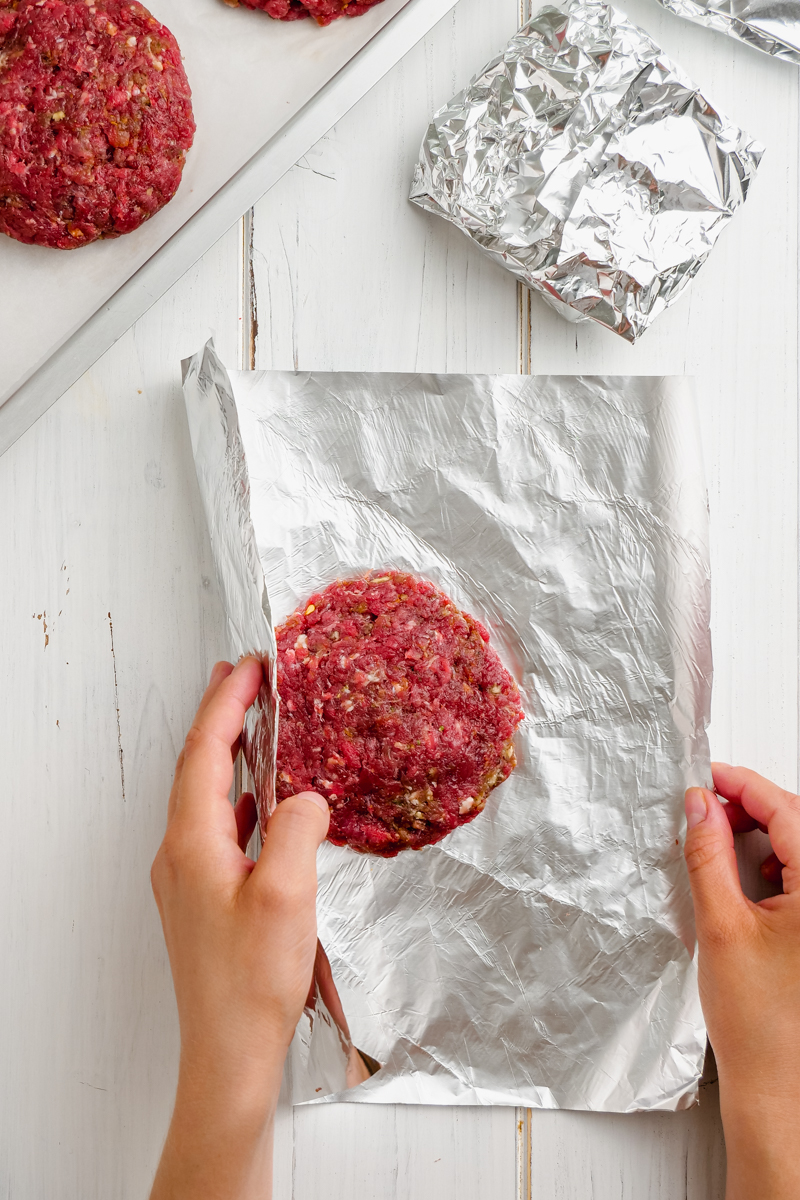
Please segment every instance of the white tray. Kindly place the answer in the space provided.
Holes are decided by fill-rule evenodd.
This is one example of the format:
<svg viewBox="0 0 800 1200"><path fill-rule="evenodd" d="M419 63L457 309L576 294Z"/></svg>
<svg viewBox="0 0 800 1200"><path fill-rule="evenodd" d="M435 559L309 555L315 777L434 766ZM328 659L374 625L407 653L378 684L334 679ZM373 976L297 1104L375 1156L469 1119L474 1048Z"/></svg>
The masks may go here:
<svg viewBox="0 0 800 1200"><path fill-rule="evenodd" d="M457 2L453 0L385 0L360 18L338 20L323 30L310 21L281 23L244 8L232 10L217 0L153 0L154 13L174 32L181 46L193 94L198 131L178 194L167 207L131 235L68 252L25 246L0 235L0 455L160 296Z"/></svg>

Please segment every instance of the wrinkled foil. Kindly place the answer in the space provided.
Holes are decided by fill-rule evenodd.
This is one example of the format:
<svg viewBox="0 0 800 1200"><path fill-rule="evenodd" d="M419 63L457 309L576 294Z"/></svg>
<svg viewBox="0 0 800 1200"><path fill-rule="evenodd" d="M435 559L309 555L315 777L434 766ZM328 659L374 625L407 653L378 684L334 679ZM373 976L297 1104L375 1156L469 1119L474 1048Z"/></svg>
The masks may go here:
<svg viewBox="0 0 800 1200"><path fill-rule="evenodd" d="M298 1034L295 1100L449 1104L511 1104L605 1111L676 1110L693 1102L702 1067L706 1036L696 986L692 905L682 853L684 787L711 783L707 739L711 679L707 511L695 404L684 379L256 372L224 372L210 345L188 364L184 395L234 652L275 653L265 622L264 584L276 624L328 582L376 568L409 570L431 580L488 627L493 644L518 683L527 715L514 737L519 767L490 796L483 814L434 845L386 860L325 843L319 853L319 931L339 994ZM354 1044L383 1066L369 1080L345 1090L343 1063L349 1045L328 1015L340 999Z"/></svg>
<svg viewBox="0 0 800 1200"><path fill-rule="evenodd" d="M659 0L663 7L680 16L719 32L725 33L775 57L796 64L800 64L800 2L796 0L754 0L748 3L741 0Z"/></svg>
<svg viewBox="0 0 800 1200"><path fill-rule="evenodd" d="M277 688L276 645L268 594L260 564L251 515L251 500L246 459L228 374L209 342L203 353L183 362L183 381L195 466L206 517L234 663L246 653L261 657L265 681L253 706L247 711L242 737L243 747L258 800L259 822L263 837L268 817L275 805L275 761L277 745Z"/></svg>
<svg viewBox="0 0 800 1200"><path fill-rule="evenodd" d="M547 5L523 27L500 54L434 117L425 135L409 196L415 204L452 222L496 261L537 291L568 320L592 319L633 343L693 279L737 207L744 201L764 149L714 109L647 34L618 10L602 3L578 3L566 10Z"/></svg>

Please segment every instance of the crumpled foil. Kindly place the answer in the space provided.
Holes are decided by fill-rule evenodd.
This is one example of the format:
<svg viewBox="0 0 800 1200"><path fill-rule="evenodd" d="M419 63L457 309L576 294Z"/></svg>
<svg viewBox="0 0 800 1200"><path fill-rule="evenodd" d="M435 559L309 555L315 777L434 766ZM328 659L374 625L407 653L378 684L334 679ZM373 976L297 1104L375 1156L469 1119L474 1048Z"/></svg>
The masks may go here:
<svg viewBox="0 0 800 1200"><path fill-rule="evenodd" d="M485 624L498 651L519 684L526 713L515 739L519 767L489 798L485 812L435 845L386 860L325 843L319 852L319 929L354 1044L383 1066L372 1078L343 1092L343 1043L337 1067L324 1021L302 1033L296 1100L464 1104L509 1104L607 1111L676 1110L693 1102L702 1067L706 1038L696 985L692 907L682 852L684 787L711 782L706 734L711 682L707 508L692 388L682 379L261 372L225 372L209 345L187 365L184 395L234 652L273 653L264 625L263 583L277 624L312 592L341 577L394 566L429 578Z"/></svg>
<svg viewBox="0 0 800 1200"><path fill-rule="evenodd" d="M423 142L410 193L413 203L454 223L494 259L535 290L570 321L591 318L633 343L666 307L673 303L698 271L734 211L744 201L764 149L713 108L679 68L670 61L648 35L618 10L602 3L576 3L566 10L548 5L523 26L503 51L433 118Z"/></svg>
<svg viewBox="0 0 800 1200"><path fill-rule="evenodd" d="M183 362L183 379L196 472L204 506L234 662L247 653L261 658L264 669L264 685L245 719L242 741L258 801L259 821L263 836L269 815L275 805L275 760L277 745L277 689L276 644L268 595L259 559L251 515L248 470L228 374L209 341L203 353Z"/></svg>
<svg viewBox="0 0 800 1200"><path fill-rule="evenodd" d="M800 64L800 3L796 0L707 0L659 0L663 7L680 16L719 32L725 33L775 57L796 64Z"/></svg>

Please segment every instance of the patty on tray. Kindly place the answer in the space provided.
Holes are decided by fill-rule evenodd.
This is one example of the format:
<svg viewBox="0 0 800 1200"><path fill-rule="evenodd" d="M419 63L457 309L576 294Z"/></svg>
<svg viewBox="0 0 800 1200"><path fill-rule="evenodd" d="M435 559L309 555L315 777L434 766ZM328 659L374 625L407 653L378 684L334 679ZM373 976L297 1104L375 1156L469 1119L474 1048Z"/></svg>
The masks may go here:
<svg viewBox="0 0 800 1200"><path fill-rule="evenodd" d="M123 0L0 0L0 231L24 243L67 249L130 232L165 205L176 192L195 130L190 90L175 37L139 3Z"/></svg>
<svg viewBox="0 0 800 1200"><path fill-rule="evenodd" d="M355 17L364 13L381 1L379 0L240 0L242 4L249 8L262 10L275 20L290 21L311 17L321 26L326 26L339 17L344 16ZM225 0L232 6L238 6L239 0Z"/></svg>
<svg viewBox="0 0 800 1200"><path fill-rule="evenodd" d="M281 701L277 757L277 799L310 788L327 797L331 810L329 841L386 857L437 842L451 830L472 820L483 808L491 790L506 779L516 764L512 736L523 715L518 688L489 643L489 633L432 584L406 573L387 571L334 583L312 597L276 630L278 685Z"/></svg>

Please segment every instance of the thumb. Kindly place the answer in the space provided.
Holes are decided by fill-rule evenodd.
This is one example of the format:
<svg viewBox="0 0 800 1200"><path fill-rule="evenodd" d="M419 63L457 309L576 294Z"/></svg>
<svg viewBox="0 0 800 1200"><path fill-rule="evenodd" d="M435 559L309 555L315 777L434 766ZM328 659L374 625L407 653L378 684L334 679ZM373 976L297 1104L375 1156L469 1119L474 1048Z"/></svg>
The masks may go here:
<svg viewBox="0 0 800 1200"><path fill-rule="evenodd" d="M684 849L694 904L698 941L702 949L707 942L728 941L741 926L743 914L749 915L749 907L741 889L731 827L718 798L712 790L694 787L687 790L685 798L687 832Z"/></svg>
<svg viewBox="0 0 800 1200"><path fill-rule="evenodd" d="M314 899L316 894L316 851L328 832L329 818L329 807L326 800L315 792L302 792L279 803L269 820L264 841L258 860L250 878L251 887L267 889L273 897L277 893L288 907Z"/></svg>

